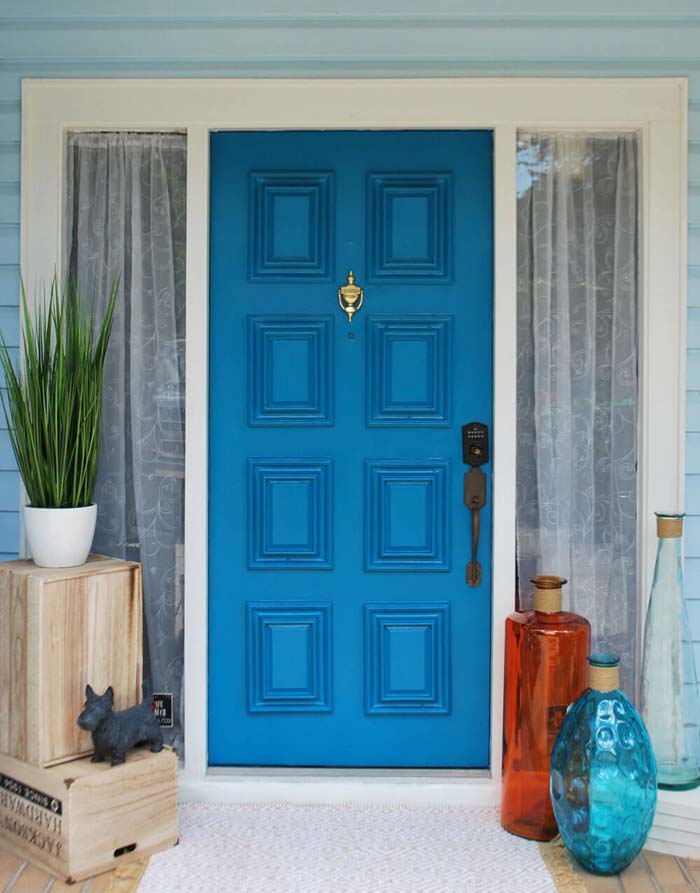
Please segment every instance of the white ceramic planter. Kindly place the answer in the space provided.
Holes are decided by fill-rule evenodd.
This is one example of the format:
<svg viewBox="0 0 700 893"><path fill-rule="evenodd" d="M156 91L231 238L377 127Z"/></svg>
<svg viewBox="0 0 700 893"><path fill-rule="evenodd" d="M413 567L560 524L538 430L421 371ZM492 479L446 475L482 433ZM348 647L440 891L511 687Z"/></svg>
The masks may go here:
<svg viewBox="0 0 700 893"><path fill-rule="evenodd" d="M30 506L24 506L25 529L34 564L43 567L72 567L85 563L91 547L95 531L97 511L96 504L75 508L38 508Z"/></svg>

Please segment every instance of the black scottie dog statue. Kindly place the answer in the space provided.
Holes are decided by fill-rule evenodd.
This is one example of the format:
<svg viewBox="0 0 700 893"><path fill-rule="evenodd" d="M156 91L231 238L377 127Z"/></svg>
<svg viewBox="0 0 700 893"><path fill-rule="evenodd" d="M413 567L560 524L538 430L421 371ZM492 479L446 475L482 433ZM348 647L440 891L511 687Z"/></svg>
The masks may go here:
<svg viewBox="0 0 700 893"><path fill-rule="evenodd" d="M91 762L101 762L110 757L112 766L124 763L127 750L139 744L150 745L150 751L157 753L163 749L163 738L159 721L152 712L150 698L136 706L120 712L113 712L114 695L112 685L103 694L98 696L90 685L86 685L86 704L77 721L81 728L91 732L95 751L91 758Z"/></svg>

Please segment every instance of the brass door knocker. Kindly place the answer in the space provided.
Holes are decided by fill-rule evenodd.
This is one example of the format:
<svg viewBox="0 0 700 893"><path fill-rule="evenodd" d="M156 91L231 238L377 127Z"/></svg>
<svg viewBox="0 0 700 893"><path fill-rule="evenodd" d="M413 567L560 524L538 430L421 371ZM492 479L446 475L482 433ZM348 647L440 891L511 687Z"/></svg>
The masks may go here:
<svg viewBox="0 0 700 893"><path fill-rule="evenodd" d="M348 270L347 283L338 289L338 299L341 309L345 311L348 317L349 322L352 322L353 316L361 307L363 303L364 297L363 289L356 284L354 275L352 270Z"/></svg>

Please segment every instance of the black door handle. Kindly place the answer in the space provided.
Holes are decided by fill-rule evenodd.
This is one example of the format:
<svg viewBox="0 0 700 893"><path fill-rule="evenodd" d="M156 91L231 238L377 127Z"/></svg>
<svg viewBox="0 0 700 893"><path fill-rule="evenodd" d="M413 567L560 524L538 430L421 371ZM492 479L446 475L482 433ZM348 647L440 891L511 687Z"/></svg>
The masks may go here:
<svg viewBox="0 0 700 893"><path fill-rule="evenodd" d="M480 511L486 504L486 477L479 467L489 461L489 449L488 426L479 422L472 422L462 426L462 451L464 463L473 466L464 476L464 503L471 513L472 530L471 541L471 559L466 568L466 580L469 586L476 587L481 583L481 566L478 561L478 548L480 533Z"/></svg>
<svg viewBox="0 0 700 893"><path fill-rule="evenodd" d="M471 560L467 566L466 573L466 580L469 586L475 587L481 583L481 566L478 560L478 547L480 532L480 511L486 503L486 475L477 467L473 467L464 476L464 505L470 509L472 526Z"/></svg>

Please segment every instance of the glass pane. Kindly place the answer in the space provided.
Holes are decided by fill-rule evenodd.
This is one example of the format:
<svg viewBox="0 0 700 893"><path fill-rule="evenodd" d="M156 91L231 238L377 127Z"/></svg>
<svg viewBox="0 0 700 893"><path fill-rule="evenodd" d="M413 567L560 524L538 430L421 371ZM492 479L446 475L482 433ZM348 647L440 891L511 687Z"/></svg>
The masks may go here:
<svg viewBox="0 0 700 893"><path fill-rule="evenodd" d="M538 572L567 576L569 608L587 617L592 624L595 649L620 653L623 685L633 694L637 621L636 574L637 352L637 305L639 274L639 194L638 141L637 134L519 133L517 149L518 191L518 419L517 504L518 593L522 606L531 605L529 578Z"/></svg>
<svg viewBox="0 0 700 893"><path fill-rule="evenodd" d="M114 133L71 133L66 144L65 270L103 307L115 276L119 278L119 297L105 371L102 436L97 488L98 520L94 551L143 563L146 683L154 691L174 694L174 726L167 739L182 747L183 593L185 384L185 288L186 136L182 134Z"/></svg>

